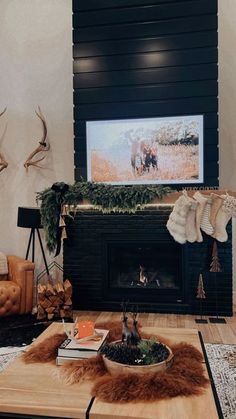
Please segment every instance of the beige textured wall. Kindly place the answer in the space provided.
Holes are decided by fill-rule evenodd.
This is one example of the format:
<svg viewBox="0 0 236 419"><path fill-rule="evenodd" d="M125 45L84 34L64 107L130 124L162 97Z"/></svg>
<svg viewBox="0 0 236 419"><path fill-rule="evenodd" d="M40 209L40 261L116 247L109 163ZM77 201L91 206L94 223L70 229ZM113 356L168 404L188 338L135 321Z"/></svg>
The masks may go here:
<svg viewBox="0 0 236 419"><path fill-rule="evenodd" d="M24 256L29 234L28 230L16 227L18 206L35 206L35 192L40 191L57 181L73 182L73 146L72 47L72 9L71 0L0 0L0 111L7 105L7 113L0 121L0 147L9 163L9 167L4 171L0 173L0 250L8 254L12 253ZM30 167L28 173L23 166L23 162L32 150L37 146L42 134L41 124L34 111L39 104L46 117L51 148L42 164L44 169ZM7 124L5 135L1 136Z"/></svg>
<svg viewBox="0 0 236 419"><path fill-rule="evenodd" d="M236 38L236 0L218 0L219 38L219 133L220 143L219 147L220 161L220 187L227 188L236 191L236 56L235 52ZM236 224L234 219L233 224L233 247L234 297L236 303Z"/></svg>

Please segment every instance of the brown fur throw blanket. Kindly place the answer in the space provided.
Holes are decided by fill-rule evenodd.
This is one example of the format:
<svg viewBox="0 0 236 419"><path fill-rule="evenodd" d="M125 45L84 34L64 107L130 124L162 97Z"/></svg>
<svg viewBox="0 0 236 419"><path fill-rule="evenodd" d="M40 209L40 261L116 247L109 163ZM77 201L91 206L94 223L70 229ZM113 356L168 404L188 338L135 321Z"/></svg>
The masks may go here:
<svg viewBox="0 0 236 419"><path fill-rule="evenodd" d="M160 400L171 397L197 395L201 393L208 383L204 373L202 354L193 346L186 343L172 345L161 337L154 336L159 340L171 347L174 354L173 363L165 372L153 373L149 373L142 375L138 375L130 373L112 376L107 371L100 355L87 359L83 359L66 364L59 368L59 378L68 384L77 383L85 379L89 379L94 381L94 385L92 391L92 395L106 402L150 401ZM34 346L28 351L21 356L26 363L51 361L56 358L58 345L66 338L65 334L58 334L44 340L42 343ZM109 340L112 341L119 339L121 335L121 328L119 322L115 323L103 323L95 324L99 328L106 328L111 330ZM150 335L142 333L142 337L148 338Z"/></svg>

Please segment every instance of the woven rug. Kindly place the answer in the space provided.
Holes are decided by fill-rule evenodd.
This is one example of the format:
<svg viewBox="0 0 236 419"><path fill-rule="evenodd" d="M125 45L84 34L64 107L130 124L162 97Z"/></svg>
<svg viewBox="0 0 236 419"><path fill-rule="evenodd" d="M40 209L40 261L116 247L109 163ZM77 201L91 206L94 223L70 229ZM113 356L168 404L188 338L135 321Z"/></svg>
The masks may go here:
<svg viewBox="0 0 236 419"><path fill-rule="evenodd" d="M4 348L0 348L0 373L7 367L10 362L11 362L17 357L21 354L26 347L19 347L21 348L15 347L2 347Z"/></svg>
<svg viewBox="0 0 236 419"><path fill-rule="evenodd" d="M236 345L210 344L205 344L207 354L214 382L224 417L224 419L236 419Z"/></svg>
<svg viewBox="0 0 236 419"><path fill-rule="evenodd" d="M210 344L205 344L205 346L213 377L215 385L223 413L224 419L236 419L236 394L235 390L236 378L236 345ZM10 362L20 355L25 348L24 347L12 348L0 348L0 372L4 370Z"/></svg>

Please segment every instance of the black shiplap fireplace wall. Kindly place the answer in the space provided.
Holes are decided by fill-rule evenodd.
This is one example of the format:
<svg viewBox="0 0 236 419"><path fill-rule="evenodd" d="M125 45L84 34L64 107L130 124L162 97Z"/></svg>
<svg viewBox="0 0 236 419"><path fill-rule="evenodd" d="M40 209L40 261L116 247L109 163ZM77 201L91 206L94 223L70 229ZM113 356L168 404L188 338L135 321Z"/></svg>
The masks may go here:
<svg viewBox="0 0 236 419"><path fill-rule="evenodd" d="M72 242L64 241L64 277L72 279L73 289L73 309L90 310L100 310L119 311L122 294L118 294L116 298L111 298L104 290L104 284L106 280L104 268L104 244L107 239L114 240L121 237L125 238L140 237L153 239L155 236L162 240L169 240L171 244L173 240L166 228L166 224L171 208L167 206L140 211L133 215L123 214L103 214L95 210L84 210L77 212L74 221L69 221L69 231ZM196 293L199 274L202 270L207 299L203 303L204 314L215 315L215 293L214 274L209 272L210 254L213 239L204 234L204 241L199 243L180 245L183 256L183 273L184 287L181 299L177 301L162 301L153 299L148 303L145 298L135 296L136 291L130 290L128 298L132 302L132 291L134 302L138 303L140 311L174 313L199 313L199 302L196 298ZM229 240L224 243L218 243L219 255L222 268L222 272L217 274L217 278L219 301L219 315L232 315L232 257L231 222L227 226Z"/></svg>
<svg viewBox="0 0 236 419"><path fill-rule="evenodd" d="M74 86L75 179L86 178L87 174L86 159L86 121L93 120L136 118L197 114L204 114L204 186L218 186L218 92L217 15L217 0L73 0Z"/></svg>

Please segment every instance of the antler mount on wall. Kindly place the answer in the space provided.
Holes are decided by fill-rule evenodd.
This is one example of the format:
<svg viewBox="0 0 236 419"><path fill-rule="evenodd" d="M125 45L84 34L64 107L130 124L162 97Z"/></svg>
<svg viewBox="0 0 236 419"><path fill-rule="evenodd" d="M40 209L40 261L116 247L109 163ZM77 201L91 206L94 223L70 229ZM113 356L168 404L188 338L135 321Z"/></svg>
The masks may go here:
<svg viewBox="0 0 236 419"><path fill-rule="evenodd" d="M33 157L37 154L41 152L48 151L50 148L47 137L47 127L45 118L42 113L40 108L38 105L38 111L34 111L41 121L43 126L43 136L41 140L39 141L39 145L28 157L24 164L24 166L27 171L30 166L33 166L41 168L43 168L37 164L42 161L47 156L44 156L36 160L33 160Z"/></svg>

